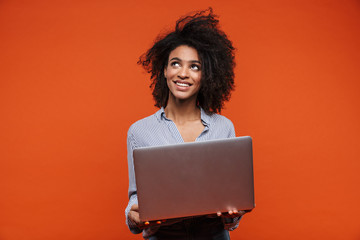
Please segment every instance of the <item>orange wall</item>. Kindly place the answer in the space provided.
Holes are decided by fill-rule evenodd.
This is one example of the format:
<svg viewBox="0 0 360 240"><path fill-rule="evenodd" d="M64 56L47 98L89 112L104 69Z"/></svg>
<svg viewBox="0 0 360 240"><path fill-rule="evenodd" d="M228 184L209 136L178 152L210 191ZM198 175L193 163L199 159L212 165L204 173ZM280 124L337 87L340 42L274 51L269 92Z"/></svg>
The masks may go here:
<svg viewBox="0 0 360 240"><path fill-rule="evenodd" d="M140 235L131 235L124 222L124 209L127 203L126 132L131 123L154 112L148 77L136 63L138 58L152 43L157 34L173 26L176 19L188 12L212 6L221 19L221 24L237 48L236 89L223 114L233 120L238 135L251 135L254 140L254 158L256 197L257 208L244 218L238 230L232 233L232 239L360 239L360 193L359 189L360 151L360 96L360 5L358 0L337 1L333 0L217 1L139 1L58 1L19 1L1 0L0 8L0 240L142 239Z"/></svg>

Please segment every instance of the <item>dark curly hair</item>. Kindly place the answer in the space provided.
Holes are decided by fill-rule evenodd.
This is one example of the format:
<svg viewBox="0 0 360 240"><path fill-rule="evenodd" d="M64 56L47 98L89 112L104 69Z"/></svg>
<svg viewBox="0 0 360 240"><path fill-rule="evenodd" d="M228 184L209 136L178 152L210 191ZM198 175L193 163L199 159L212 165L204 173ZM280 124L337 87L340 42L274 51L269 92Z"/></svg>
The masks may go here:
<svg viewBox="0 0 360 240"><path fill-rule="evenodd" d="M169 33L164 36L159 36L152 47L140 57L138 64L143 66L146 71L151 74L151 78L152 82L150 86L153 90L152 93L157 107L166 107L168 98L169 91L164 73L164 70L168 62L169 53L179 46L186 45L197 50L201 63L202 74L201 79L201 86L197 98L197 104L201 107L208 113L220 113L225 101L229 100L231 91L234 89L234 70L235 65L234 58L234 48L231 42L223 31L219 29L217 16L213 14L212 8L191 15L180 18L176 23L175 31Z"/></svg>

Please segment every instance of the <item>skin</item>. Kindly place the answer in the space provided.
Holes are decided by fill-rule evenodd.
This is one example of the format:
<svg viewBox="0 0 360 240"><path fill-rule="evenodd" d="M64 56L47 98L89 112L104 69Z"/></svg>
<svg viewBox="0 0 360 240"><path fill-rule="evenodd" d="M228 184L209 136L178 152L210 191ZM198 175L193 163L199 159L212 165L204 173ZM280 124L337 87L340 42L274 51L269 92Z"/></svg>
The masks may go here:
<svg viewBox="0 0 360 240"><path fill-rule="evenodd" d="M185 142L194 142L204 129L204 126L201 121L201 114L200 110L196 105L196 101L198 93L201 87L201 63L196 49L185 45L181 45L173 50L169 55L169 59L164 71L164 75L167 80L167 84L169 89L169 96L165 111L165 115L174 122L182 137ZM140 227L145 227L154 224L160 224L165 221L158 221L155 223L150 224L149 222L141 223L139 216L139 209L137 204L134 204L131 208L128 217ZM241 216L247 212L243 211L239 211L236 209L232 209L225 213L218 212L217 216L229 217L230 218Z"/></svg>
<svg viewBox="0 0 360 240"><path fill-rule="evenodd" d="M204 127L201 121L200 110L196 105L197 96L201 86L201 63L196 49L184 45L178 47L171 52L169 56L169 60L164 72L169 90L169 96L167 105L165 111L166 116L174 122L178 129L185 143L195 141L198 136L200 135L204 128Z"/></svg>

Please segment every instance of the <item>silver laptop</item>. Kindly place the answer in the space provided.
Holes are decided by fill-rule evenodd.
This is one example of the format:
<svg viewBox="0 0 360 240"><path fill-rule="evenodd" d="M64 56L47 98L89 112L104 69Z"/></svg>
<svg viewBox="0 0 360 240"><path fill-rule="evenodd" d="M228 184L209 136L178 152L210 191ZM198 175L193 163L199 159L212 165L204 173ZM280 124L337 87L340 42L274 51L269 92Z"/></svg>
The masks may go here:
<svg viewBox="0 0 360 240"><path fill-rule="evenodd" d="M176 144L172 145L138 148L133 153L140 217L141 221L149 221L199 215L212 214L218 212L226 212L231 209L250 210L254 207L254 187L253 176L252 143L251 137L238 137L235 138Z"/></svg>

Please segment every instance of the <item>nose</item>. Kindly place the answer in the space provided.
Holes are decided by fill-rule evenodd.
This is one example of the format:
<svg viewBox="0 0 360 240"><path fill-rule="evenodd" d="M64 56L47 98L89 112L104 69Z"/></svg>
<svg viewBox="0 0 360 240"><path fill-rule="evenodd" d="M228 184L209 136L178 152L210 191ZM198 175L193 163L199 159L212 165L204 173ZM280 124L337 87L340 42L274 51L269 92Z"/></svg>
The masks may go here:
<svg viewBox="0 0 360 240"><path fill-rule="evenodd" d="M178 76L182 79L188 78L189 76L189 72L188 68L184 67L183 67L180 69L179 70Z"/></svg>

